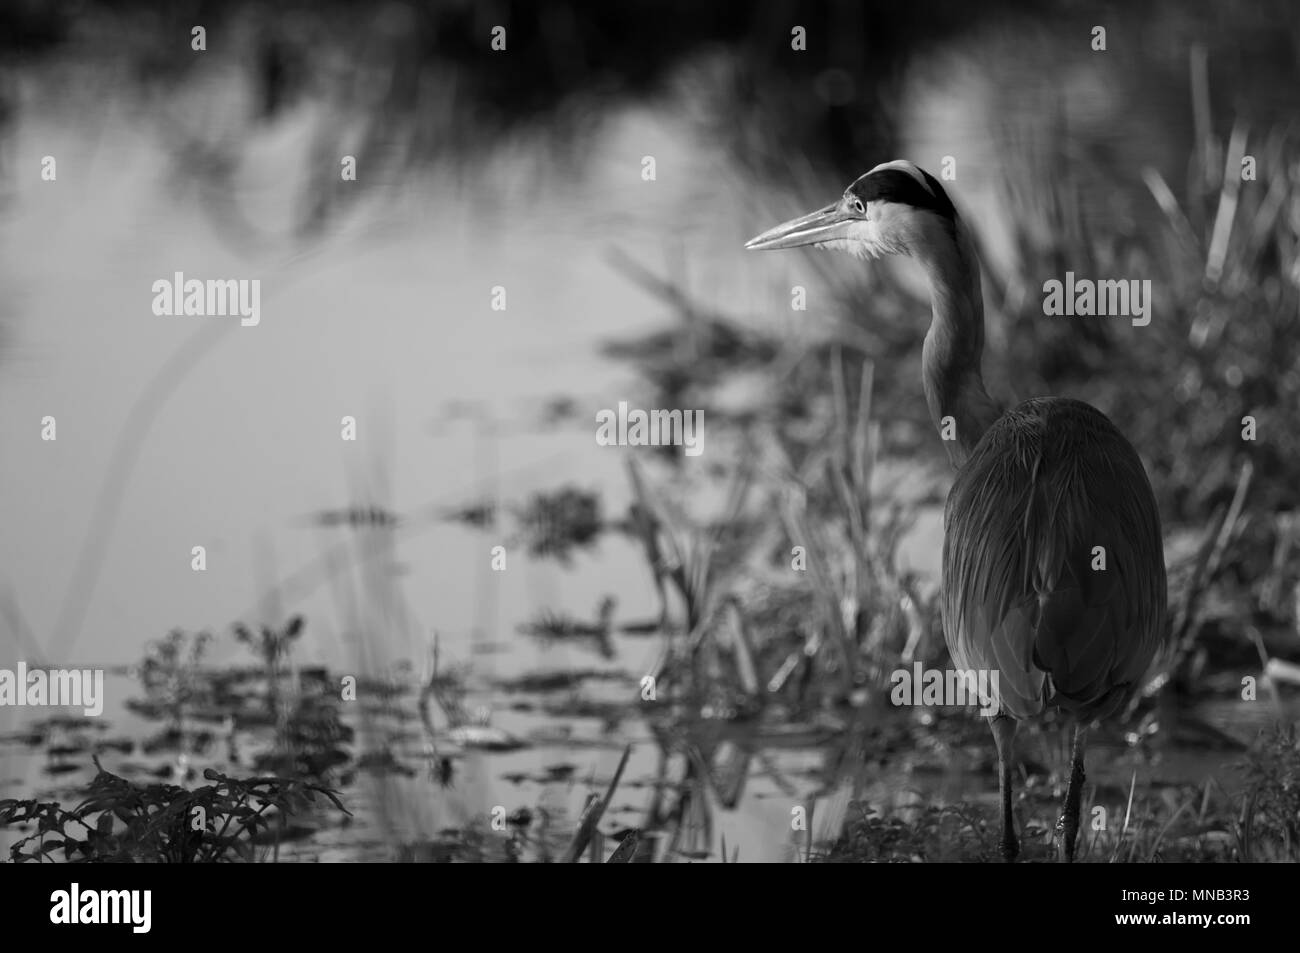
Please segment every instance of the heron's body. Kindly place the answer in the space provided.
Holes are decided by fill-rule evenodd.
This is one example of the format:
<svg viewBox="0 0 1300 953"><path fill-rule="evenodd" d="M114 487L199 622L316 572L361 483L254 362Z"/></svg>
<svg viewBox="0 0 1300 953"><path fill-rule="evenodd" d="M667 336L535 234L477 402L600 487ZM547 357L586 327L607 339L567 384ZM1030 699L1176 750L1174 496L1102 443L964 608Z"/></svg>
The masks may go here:
<svg viewBox="0 0 1300 953"><path fill-rule="evenodd" d="M1137 453L1103 413L1083 402L1062 398L1038 398L1021 404L998 418L977 443L950 490L945 510L942 610L946 642L958 668L999 672L1000 707L1015 719L1030 718L1052 704L1086 722L1110 716L1127 703L1154 656L1164 629L1165 576L1156 503Z"/></svg>
<svg viewBox="0 0 1300 953"><path fill-rule="evenodd" d="M1076 718L1072 768L1061 825L1063 855L1072 860L1078 826L1087 725L1118 712L1131 698L1166 635L1166 578L1157 505L1137 452L1103 413L1081 401L1054 397L1036 398L1005 412L987 395L981 372L984 330L978 259L971 236L939 182L910 163L897 161L880 165L853 183L838 203L765 232L748 243L750 248L779 248L810 244L847 250L861 257L906 253L925 268L932 292L932 320L923 348L923 383L929 411L957 473L945 509L942 611L945 639L957 669L994 674L999 712L991 720L999 755L1004 857L1018 853L1011 804L1013 744L1016 720L1037 716L1051 705Z"/></svg>

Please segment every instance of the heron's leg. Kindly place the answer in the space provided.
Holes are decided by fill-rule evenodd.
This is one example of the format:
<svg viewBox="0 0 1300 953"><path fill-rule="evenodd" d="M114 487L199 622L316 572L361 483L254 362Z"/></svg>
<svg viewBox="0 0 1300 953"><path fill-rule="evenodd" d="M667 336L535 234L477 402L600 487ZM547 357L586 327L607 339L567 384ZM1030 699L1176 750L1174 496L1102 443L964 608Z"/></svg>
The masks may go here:
<svg viewBox="0 0 1300 953"><path fill-rule="evenodd" d="M1012 806L1012 769L1014 762L1014 739L1018 723L1012 718L1003 714L997 714L990 721L998 753L999 769L999 787L1001 803L1001 840L1000 847L1003 858L1008 862L1014 861L1019 852L1019 845L1015 830Z"/></svg>
<svg viewBox="0 0 1300 953"><path fill-rule="evenodd" d="M1070 776L1067 788L1063 813L1058 824L1058 830L1062 835L1059 847L1060 859L1064 862L1073 862L1080 819L1081 797L1085 780L1084 759L1088 730L1086 725L1081 722L1075 724L1073 733Z"/></svg>

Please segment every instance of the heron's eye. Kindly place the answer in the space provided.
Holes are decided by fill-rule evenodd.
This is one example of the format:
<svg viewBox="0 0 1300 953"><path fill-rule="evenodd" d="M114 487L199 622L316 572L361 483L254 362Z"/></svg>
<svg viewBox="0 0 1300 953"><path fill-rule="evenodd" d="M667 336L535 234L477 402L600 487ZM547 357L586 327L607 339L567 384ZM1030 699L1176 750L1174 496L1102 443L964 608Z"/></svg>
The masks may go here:
<svg viewBox="0 0 1300 953"><path fill-rule="evenodd" d="M857 214L861 215L865 214L865 207L863 202L859 199L854 199L853 206Z"/></svg>

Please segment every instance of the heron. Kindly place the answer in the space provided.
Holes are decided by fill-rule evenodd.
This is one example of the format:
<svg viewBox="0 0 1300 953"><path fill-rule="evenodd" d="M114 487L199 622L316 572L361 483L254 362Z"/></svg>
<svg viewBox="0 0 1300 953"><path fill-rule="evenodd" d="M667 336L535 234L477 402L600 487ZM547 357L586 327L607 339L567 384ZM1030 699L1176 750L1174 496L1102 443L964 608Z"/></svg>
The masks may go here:
<svg viewBox="0 0 1300 953"><path fill-rule="evenodd" d="M998 691L995 705L986 706L998 757L1002 857L1010 863L1020 854L1012 807L1017 723L1056 709L1072 729L1069 779L1056 831L1058 857L1068 863L1075 859L1089 727L1122 711L1142 684L1145 673L1168 638L1165 570L1159 514L1148 476L1135 448L1103 413L1087 403L1065 397L1037 397L1005 411L986 391L981 365L985 334L979 259L973 234L937 179L905 159L880 164L851 183L836 203L767 230L745 244L755 250L811 246L845 251L862 260L889 255L909 256L922 267L930 287L932 317L922 348L922 381L927 407L956 473L945 503L941 585L941 624L953 664L962 672L985 672Z"/></svg>

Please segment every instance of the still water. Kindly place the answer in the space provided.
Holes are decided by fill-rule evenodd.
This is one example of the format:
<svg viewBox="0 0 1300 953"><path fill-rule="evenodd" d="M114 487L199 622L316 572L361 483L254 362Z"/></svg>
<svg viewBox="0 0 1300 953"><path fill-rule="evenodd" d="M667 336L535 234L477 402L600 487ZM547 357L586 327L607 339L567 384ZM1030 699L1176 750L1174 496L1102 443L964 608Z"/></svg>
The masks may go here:
<svg viewBox="0 0 1300 953"><path fill-rule="evenodd" d="M436 630L444 663L468 664L481 680L551 669L606 667L636 676L658 656L657 640L618 638L612 664L579 646L543 645L514 631L541 608L588 619L603 594L617 593L619 620L649 619L658 609L641 553L611 534L567 569L512 551L506 572L491 572L490 551L500 540L429 515L484 498L510 501L570 483L601 491L608 515L627 507L625 448L596 445L595 412L637 397L631 369L601 358L600 343L660 325L672 315L608 263L615 250L660 273L686 251L691 294L729 313L765 314L782 302L799 260L755 262L740 246L763 222L764 207L746 215L746 185L727 173L725 157L666 110L628 109L609 118L577 169L555 168L532 159L532 142L507 142L467 173L432 170L381 189L326 239L305 252L273 237L287 234L317 118L308 114L252 134L233 196L253 241L225 227L176 171L177 158L150 117L111 99L72 118L32 107L23 111L10 158L18 168L39 168L42 155L57 156L57 181L20 176L0 222L6 309L0 389L0 518L5 528L4 578L10 634L0 641L0 666L63 646L56 664L117 665L140 659L145 643L175 628L217 631L212 663L247 662L226 629L235 620L276 622L301 611L309 622L295 660L347 670L386 671L403 658L423 665ZM623 743L647 738L634 716L609 733L595 720L569 720L562 732L548 717L499 709L492 723L525 738L554 737L516 754L468 756L454 791L409 790L414 782L384 782L374 794L383 815L410 840L487 813L493 805L535 805L539 791L500 778L574 762L574 780L542 795L580 808L587 778L609 775ZM349 530L320 528L313 516L360 502L383 505L404 517L380 572L405 610L384 632L357 631L345 595L362 572L346 568L280 600L267 581L286 579L348 539ZM236 317L155 316L151 285L179 271L198 278L260 279L261 321L249 328ZM721 819L721 831L752 860L782 857L786 839L756 836L756 830L788 828L789 794L767 802L760 781L740 812ZM50 790L42 759L5 745L0 770L3 791ZM144 734L144 726L121 706L137 687L121 673L110 677L105 717L116 733ZM546 400L572 398L575 419L551 427L542 416ZM637 745L627 778L635 782L655 763L651 746ZM89 576L76 569L93 529L102 549ZM0 734L19 729L29 712L0 707ZM358 440L339 439L345 415L357 418ZM657 157L657 180L640 178L644 154ZM207 570L191 569L194 546L206 547ZM46 416L56 420L57 441L40 440ZM636 679L616 690L634 707ZM496 287L507 293L505 310L490 307ZM816 274L798 278L816 292Z"/></svg>

